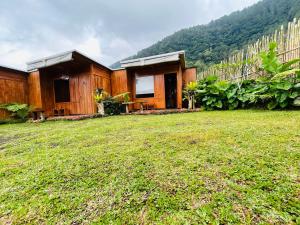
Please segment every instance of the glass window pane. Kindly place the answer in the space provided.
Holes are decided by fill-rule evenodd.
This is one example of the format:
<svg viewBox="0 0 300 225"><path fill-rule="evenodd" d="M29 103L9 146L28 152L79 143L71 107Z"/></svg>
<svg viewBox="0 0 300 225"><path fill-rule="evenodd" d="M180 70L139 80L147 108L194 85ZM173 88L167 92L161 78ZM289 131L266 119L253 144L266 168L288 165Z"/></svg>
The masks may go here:
<svg viewBox="0 0 300 225"><path fill-rule="evenodd" d="M136 75L136 96L137 98L150 97L154 97L154 76L150 75L144 76L140 76Z"/></svg>

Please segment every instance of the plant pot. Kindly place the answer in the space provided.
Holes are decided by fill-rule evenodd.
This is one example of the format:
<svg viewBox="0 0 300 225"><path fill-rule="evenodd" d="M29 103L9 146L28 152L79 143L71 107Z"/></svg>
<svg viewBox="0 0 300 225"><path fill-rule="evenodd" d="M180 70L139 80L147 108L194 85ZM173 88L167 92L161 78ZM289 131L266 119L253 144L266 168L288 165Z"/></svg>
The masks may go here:
<svg viewBox="0 0 300 225"><path fill-rule="evenodd" d="M101 103L97 103L98 114L103 115L105 115L104 107L104 103L102 101Z"/></svg>

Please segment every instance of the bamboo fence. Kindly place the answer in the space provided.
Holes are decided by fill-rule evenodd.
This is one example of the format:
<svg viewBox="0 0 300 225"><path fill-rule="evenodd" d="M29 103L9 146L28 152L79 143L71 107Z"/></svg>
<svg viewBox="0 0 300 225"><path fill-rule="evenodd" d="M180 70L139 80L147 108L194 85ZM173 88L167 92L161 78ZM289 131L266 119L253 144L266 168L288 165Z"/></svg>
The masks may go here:
<svg viewBox="0 0 300 225"><path fill-rule="evenodd" d="M214 75L218 76L220 80L227 80L236 81L248 79L254 79L258 77L263 75L261 68L261 61L259 55L262 52L267 51L271 42L277 42L277 48L278 56L281 62L286 62L293 59L300 58L300 19L294 19L293 21L288 23L287 27L282 26L271 35L263 37L254 43L247 46L243 49L236 52L225 60L223 60L220 64L214 65L210 67L206 70L202 72L198 75L198 79L202 79L210 75Z"/></svg>

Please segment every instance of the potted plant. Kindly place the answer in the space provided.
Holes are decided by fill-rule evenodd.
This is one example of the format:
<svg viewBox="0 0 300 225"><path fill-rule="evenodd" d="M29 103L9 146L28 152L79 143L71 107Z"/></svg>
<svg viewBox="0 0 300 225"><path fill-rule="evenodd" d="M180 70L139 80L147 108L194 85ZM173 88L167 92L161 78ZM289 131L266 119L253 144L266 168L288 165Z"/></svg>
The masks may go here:
<svg viewBox="0 0 300 225"><path fill-rule="evenodd" d="M103 115L105 115L104 104L104 100L108 97L108 93L107 93L102 89L97 89L95 95L94 94L94 99L96 103L98 111L98 114Z"/></svg>
<svg viewBox="0 0 300 225"><path fill-rule="evenodd" d="M127 92L120 94L116 96L114 96L114 99L121 99L123 105L125 105L126 109L126 113L129 114L129 106L130 104L134 104L134 102L131 102L130 93L131 92Z"/></svg>
<svg viewBox="0 0 300 225"><path fill-rule="evenodd" d="M196 104L195 96L198 91L197 89L198 87L197 82L189 82L191 83L187 84L186 89L185 87L184 93L188 101L188 109L191 110L195 109L195 102Z"/></svg>

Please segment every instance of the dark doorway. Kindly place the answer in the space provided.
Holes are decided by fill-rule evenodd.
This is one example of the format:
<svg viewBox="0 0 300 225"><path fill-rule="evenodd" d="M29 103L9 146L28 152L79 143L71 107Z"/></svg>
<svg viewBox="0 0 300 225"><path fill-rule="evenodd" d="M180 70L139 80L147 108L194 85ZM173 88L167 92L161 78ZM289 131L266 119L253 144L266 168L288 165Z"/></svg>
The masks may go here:
<svg viewBox="0 0 300 225"><path fill-rule="evenodd" d="M169 109L173 109L177 108L177 74L175 73L171 74L165 74L165 96L166 108Z"/></svg>
<svg viewBox="0 0 300 225"><path fill-rule="evenodd" d="M66 102L70 102L70 97L69 80L67 79L56 79L58 80L54 80L54 84L55 98L55 102L57 103Z"/></svg>

